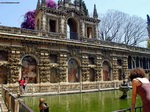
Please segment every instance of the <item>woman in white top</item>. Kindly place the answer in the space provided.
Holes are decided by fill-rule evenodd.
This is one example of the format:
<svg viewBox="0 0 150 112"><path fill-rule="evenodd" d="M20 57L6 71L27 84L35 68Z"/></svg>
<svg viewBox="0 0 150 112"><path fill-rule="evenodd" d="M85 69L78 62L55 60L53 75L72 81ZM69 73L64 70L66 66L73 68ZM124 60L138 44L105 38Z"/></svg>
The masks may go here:
<svg viewBox="0 0 150 112"><path fill-rule="evenodd" d="M131 112L134 112L134 110L136 102L136 98L137 94L140 96L143 104L143 112L150 112L150 108L149 110L150 106L150 84L148 79L146 78L145 77L145 73L144 69L140 68L136 68L130 71L129 79L132 81L132 101Z"/></svg>

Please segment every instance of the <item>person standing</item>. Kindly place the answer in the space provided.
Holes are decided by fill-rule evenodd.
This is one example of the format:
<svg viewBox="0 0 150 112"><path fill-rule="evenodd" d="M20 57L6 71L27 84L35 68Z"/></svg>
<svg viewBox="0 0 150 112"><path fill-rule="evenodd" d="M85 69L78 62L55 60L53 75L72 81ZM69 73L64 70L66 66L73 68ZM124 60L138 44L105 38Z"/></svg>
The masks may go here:
<svg viewBox="0 0 150 112"><path fill-rule="evenodd" d="M39 104L39 108L40 112L49 112L49 107L45 101L45 99L44 98L40 98Z"/></svg>
<svg viewBox="0 0 150 112"><path fill-rule="evenodd" d="M149 80L145 77L145 73L144 69L140 68L134 68L136 69L132 69L130 72L129 78L132 82L132 99L131 112L134 112L135 105L136 103L136 97L138 94L141 98L143 106L143 112L150 112L149 107L150 109L150 84Z"/></svg>
<svg viewBox="0 0 150 112"><path fill-rule="evenodd" d="M20 94L23 94L24 92L25 80L23 77L18 81L19 83Z"/></svg>

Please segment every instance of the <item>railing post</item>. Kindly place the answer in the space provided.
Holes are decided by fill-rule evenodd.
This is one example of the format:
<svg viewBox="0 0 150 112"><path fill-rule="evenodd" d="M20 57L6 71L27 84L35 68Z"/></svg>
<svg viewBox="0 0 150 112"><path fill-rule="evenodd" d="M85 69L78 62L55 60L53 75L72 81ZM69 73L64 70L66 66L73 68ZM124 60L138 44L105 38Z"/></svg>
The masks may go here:
<svg viewBox="0 0 150 112"><path fill-rule="evenodd" d="M11 110L11 95L12 94L8 93L8 110Z"/></svg>
<svg viewBox="0 0 150 112"><path fill-rule="evenodd" d="M15 102L14 107L15 107L13 112L19 112L19 104L18 99L15 99Z"/></svg>

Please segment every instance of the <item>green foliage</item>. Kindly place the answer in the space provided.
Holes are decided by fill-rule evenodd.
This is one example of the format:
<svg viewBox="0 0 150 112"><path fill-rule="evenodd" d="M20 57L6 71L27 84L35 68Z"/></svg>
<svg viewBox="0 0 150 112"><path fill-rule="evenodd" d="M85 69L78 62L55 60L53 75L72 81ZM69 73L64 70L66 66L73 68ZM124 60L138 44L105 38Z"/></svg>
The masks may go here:
<svg viewBox="0 0 150 112"><path fill-rule="evenodd" d="M150 48L150 39L148 39L147 44L147 48Z"/></svg>

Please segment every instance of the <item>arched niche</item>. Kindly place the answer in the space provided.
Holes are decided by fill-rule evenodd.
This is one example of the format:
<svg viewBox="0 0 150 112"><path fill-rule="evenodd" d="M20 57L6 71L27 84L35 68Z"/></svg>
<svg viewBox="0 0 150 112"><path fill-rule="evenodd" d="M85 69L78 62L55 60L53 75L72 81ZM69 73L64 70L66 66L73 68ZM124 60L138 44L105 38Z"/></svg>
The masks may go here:
<svg viewBox="0 0 150 112"><path fill-rule="evenodd" d="M78 33L77 31L78 29L77 30L78 26L76 19L72 18L69 18L67 22L67 38L69 39L73 39L78 40Z"/></svg>
<svg viewBox="0 0 150 112"><path fill-rule="evenodd" d="M6 67L0 66L0 84L7 84L7 68Z"/></svg>
<svg viewBox="0 0 150 112"><path fill-rule="evenodd" d="M59 82L59 78L57 73L57 69L55 68L51 68L50 73L51 71L50 77L50 81L51 83L55 83Z"/></svg>
<svg viewBox="0 0 150 112"><path fill-rule="evenodd" d="M128 56L128 69L132 69L132 57L130 56Z"/></svg>
<svg viewBox="0 0 150 112"><path fill-rule="evenodd" d="M104 61L102 65L103 65L103 81L110 81L111 79L111 67L108 61Z"/></svg>
<svg viewBox="0 0 150 112"><path fill-rule="evenodd" d="M30 56L25 56L22 60L22 76L20 77L26 77L28 81L28 83L37 83L38 75L38 71L37 62L34 57Z"/></svg>
<svg viewBox="0 0 150 112"><path fill-rule="evenodd" d="M89 73L90 82L96 81L96 73L94 69L95 68L90 68Z"/></svg>
<svg viewBox="0 0 150 112"><path fill-rule="evenodd" d="M118 78L119 80L123 80L122 76L123 72L122 69L118 69Z"/></svg>
<svg viewBox="0 0 150 112"><path fill-rule="evenodd" d="M72 58L68 61L68 82L80 82L80 70L79 65L77 61L78 60L76 60Z"/></svg>

